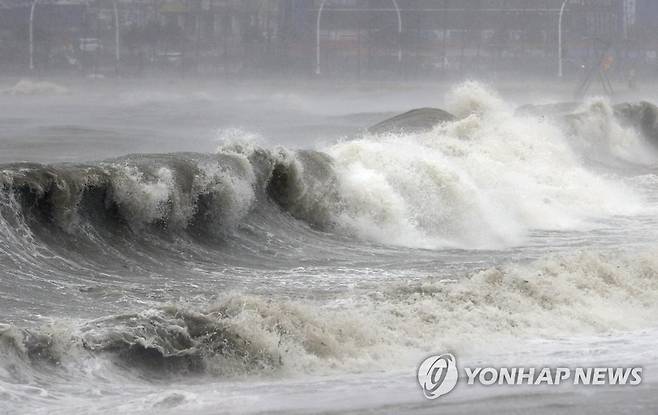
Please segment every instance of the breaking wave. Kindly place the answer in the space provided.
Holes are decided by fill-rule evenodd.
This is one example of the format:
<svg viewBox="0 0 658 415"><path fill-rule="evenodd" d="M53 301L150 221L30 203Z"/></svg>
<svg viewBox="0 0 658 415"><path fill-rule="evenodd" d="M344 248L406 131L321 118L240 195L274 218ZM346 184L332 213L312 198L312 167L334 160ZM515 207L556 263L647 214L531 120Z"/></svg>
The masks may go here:
<svg viewBox="0 0 658 415"><path fill-rule="evenodd" d="M498 248L519 244L531 230L559 230L587 226L599 218L639 213L643 205L642 198L621 180L588 167L587 158L594 148L627 162L650 163L655 153L652 143L638 126L624 125L610 105L602 100L588 104L581 113L572 116L568 129L559 121L533 115L518 115L494 93L476 83L467 83L453 90L448 101L459 119L442 123L427 132L364 134L359 138L333 145L321 151L293 151L281 148L270 149L236 138L224 142L215 154L136 155L89 165L54 165L18 164L1 166L0 179L2 190L2 221L26 224L24 231L39 234L43 228L70 235L98 235L99 231L142 233L178 233L225 238L239 225L249 223L257 216L289 215L318 230L386 244L427 248Z"/></svg>
<svg viewBox="0 0 658 415"><path fill-rule="evenodd" d="M318 150L293 150L259 144L259 137L235 129L222 131L221 144L214 154L185 153L132 155L88 164L8 164L0 166L0 272L0 298L8 303L11 324L0 324L0 397L20 407L23 398L49 400L49 385L89 384L90 398L99 384L171 380L171 375L200 374L221 378L361 372L415 367L420 356L443 349L475 354L479 349L512 348L520 338L590 334L655 326L658 300L658 252L641 244L654 234L625 235L648 223L654 225L651 196L658 140L658 110L649 102L613 105L605 100L591 100L567 114L542 114L542 109L520 113L483 85L468 82L454 89L447 99L449 112L421 111L443 121L429 129L386 131L386 126ZM540 232L536 231L600 230L603 236L584 252L573 253L583 232ZM614 244L620 227L626 253L604 253L606 245ZM533 234L547 235L550 250L570 255L547 254L544 245L535 250ZM498 259L517 258L525 260L495 267ZM497 257L486 249L506 249ZM404 126L405 116L396 118L396 126ZM174 393L165 399L187 399Z"/></svg>
<svg viewBox="0 0 658 415"><path fill-rule="evenodd" d="M105 359L118 369L154 375L170 373L205 373L226 377L273 373L304 374L404 367L415 364L418 356L437 350L454 350L466 355L482 348L508 347L526 336L563 336L571 334L591 334L641 328L655 323L658 301L658 257L654 250L632 255L607 255L588 252L570 256L551 256L526 264L514 264L486 269L458 279L428 279L393 285L381 290L362 293L325 303L308 300L279 300L237 293L227 294L206 309L196 310L180 305L170 305L137 313L116 315L89 321L61 321L33 330L0 325L1 379L33 377L33 367L81 372L95 359Z"/></svg>
<svg viewBox="0 0 658 415"><path fill-rule="evenodd" d="M629 104L622 104L616 108L605 98L595 98L588 101L577 109L578 116L571 117L573 132L579 139L573 142L580 152L587 154L591 158L610 163L616 160L645 165L655 165L658 161L658 157L652 135L656 131L647 131L647 123L651 124L653 129L654 121L646 120L647 116L656 118L652 108L643 108L647 103ZM622 117L621 121L615 112L620 113L628 112L628 117Z"/></svg>

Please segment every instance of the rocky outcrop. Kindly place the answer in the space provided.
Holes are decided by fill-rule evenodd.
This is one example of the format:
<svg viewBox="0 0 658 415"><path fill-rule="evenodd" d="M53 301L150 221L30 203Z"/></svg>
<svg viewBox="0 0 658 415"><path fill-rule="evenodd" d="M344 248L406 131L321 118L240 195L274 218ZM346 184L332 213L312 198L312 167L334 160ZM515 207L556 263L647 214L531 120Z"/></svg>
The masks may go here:
<svg viewBox="0 0 658 415"><path fill-rule="evenodd" d="M410 133L426 131L430 130L437 125L441 123L456 120L453 115L443 110L436 108L419 108L404 113L385 120L368 128L367 131L374 134L393 133L399 133L403 132Z"/></svg>

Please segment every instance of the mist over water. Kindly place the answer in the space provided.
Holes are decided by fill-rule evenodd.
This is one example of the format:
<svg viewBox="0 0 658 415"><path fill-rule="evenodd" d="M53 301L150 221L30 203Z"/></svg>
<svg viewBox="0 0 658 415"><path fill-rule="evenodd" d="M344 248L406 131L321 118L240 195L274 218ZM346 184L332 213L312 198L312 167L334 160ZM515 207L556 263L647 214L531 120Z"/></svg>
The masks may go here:
<svg viewBox="0 0 658 415"><path fill-rule="evenodd" d="M415 402L413 376L416 365L428 354L449 349L465 359L559 363L596 360L578 351L587 347L609 350L606 341L617 342L621 351L599 359L650 366L656 361L646 345L655 340L656 286L656 143L640 123L622 115L618 100L591 98L566 111L518 107L543 100L482 82L468 81L434 88L326 90L284 90L277 86L179 84L173 87L102 86L89 91L78 83L20 81L0 97L7 110L0 127L3 135L0 172L0 302L4 318L0 330L0 394L12 412L62 413L132 411L210 412L235 408L231 395L245 401L243 412L278 410L318 411L351 381L364 395L343 410L370 407L367 386L378 376L400 389L381 400L394 406ZM425 106L441 107L456 117L424 131L369 132L366 127L407 109ZM290 399L260 403L254 384ZM301 387L318 401L295 395Z"/></svg>

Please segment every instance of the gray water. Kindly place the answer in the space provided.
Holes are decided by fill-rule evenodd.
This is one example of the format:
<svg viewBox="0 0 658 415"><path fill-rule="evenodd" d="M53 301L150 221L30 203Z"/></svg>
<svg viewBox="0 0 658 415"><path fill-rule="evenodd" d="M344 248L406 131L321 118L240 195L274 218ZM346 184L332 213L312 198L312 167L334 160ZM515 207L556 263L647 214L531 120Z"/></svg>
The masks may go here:
<svg viewBox="0 0 658 415"><path fill-rule="evenodd" d="M564 100L562 85L529 91L522 85L488 86L474 82L451 85L310 85L103 81L6 82L0 100L0 229L0 395L5 413L99 413L424 412L478 413L490 410L550 413L558 406L570 412L619 413L621 402L635 402L634 413L655 413L656 313L658 286L656 195L658 153L651 137L615 116L611 101L597 98L577 105L575 121L567 122L562 115L523 115L514 110L523 104ZM415 381L416 366L428 353L453 351L462 361L518 365L642 365L645 369L644 385L634 388L462 388L438 402L426 402ZM364 128L392 115L423 105L445 108L458 119L425 132L370 135ZM626 102L652 97L619 97Z"/></svg>

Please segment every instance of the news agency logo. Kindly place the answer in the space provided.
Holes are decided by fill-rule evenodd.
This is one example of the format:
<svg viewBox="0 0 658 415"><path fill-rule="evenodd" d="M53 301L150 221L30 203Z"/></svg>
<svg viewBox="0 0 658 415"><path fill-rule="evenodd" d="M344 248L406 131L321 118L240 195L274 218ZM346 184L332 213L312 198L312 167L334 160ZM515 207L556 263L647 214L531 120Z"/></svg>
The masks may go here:
<svg viewBox="0 0 658 415"><path fill-rule="evenodd" d="M450 353L440 355L430 356L421 363L418 370L418 381L422 388L424 396L428 399L435 399L452 391L456 385L459 377L456 364L456 358Z"/></svg>
<svg viewBox="0 0 658 415"><path fill-rule="evenodd" d="M580 367L572 369L564 367L550 368L503 367L499 368L489 367L464 367L464 373L466 380L465 385L471 385L478 384L483 386L500 385L557 385L569 383L575 385L621 385L636 386L642 383L642 367L627 368L611 367ZM427 399L436 399L451 392L458 382L459 376L456 359L454 355L447 353L428 357L422 361L418 369L418 381L424 395Z"/></svg>

